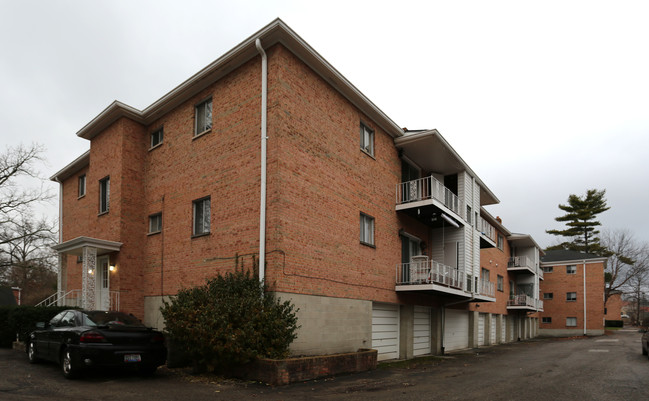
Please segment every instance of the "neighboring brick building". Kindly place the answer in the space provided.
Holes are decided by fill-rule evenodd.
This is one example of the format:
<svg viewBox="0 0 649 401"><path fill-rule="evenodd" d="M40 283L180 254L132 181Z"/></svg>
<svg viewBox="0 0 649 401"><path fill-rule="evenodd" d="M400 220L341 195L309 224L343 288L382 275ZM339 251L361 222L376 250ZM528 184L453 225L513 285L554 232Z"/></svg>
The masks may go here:
<svg viewBox="0 0 649 401"><path fill-rule="evenodd" d="M604 316L605 320L622 320L622 309L623 305L622 296L622 292L613 290L610 294L609 297L606 301L605 306L605 311Z"/></svg>
<svg viewBox="0 0 649 401"><path fill-rule="evenodd" d="M401 358L529 337L536 334L536 319L526 315L538 310L538 247L528 236L512 235L482 208L499 200L436 130L408 131L400 128L279 19L274 21L144 110L114 102L76 134L90 141L90 150L51 178L61 184L61 240L55 248L60 253L59 302L100 309L117 308L139 315L148 325L164 326L159 309L163 299L186 287L201 284L209 277L241 267L259 269L271 291L299 306L299 334L291 350L297 354L322 354L376 347L380 359ZM490 324L499 328L497 340L484 341L492 330ZM490 316L476 310L488 310L490 302L498 303ZM498 269L485 262L484 255L498 261ZM496 277L503 276L503 290L496 291ZM516 319L502 317L516 313Z"/></svg>
<svg viewBox="0 0 649 401"><path fill-rule="evenodd" d="M604 335L604 271L607 258L595 255L571 251L560 250L558 251L547 251L541 263L544 273L544 280L541 286L541 290L544 303L544 311L540 314L541 320L539 332L541 335L556 336L587 335Z"/></svg>

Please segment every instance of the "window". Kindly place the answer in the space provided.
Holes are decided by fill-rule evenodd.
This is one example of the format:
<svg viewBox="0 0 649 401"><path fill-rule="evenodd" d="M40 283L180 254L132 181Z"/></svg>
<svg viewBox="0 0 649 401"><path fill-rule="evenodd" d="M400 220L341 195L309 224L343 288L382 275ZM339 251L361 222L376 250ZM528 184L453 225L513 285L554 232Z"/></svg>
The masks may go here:
<svg viewBox="0 0 649 401"><path fill-rule="evenodd" d="M100 198L99 211L100 214L109 212L110 184L110 179L111 178L107 177L99 181L99 194Z"/></svg>
<svg viewBox="0 0 649 401"><path fill-rule="evenodd" d="M468 204L466 207L466 215L467 221L471 226L472 224L472 210L470 206Z"/></svg>
<svg viewBox="0 0 649 401"><path fill-rule="evenodd" d="M473 279L472 275L467 274L467 290L468 292L472 292L472 285Z"/></svg>
<svg viewBox="0 0 649 401"><path fill-rule="evenodd" d="M80 198L86 195L86 174L79 176L78 181L78 197Z"/></svg>
<svg viewBox="0 0 649 401"><path fill-rule="evenodd" d="M566 326L571 327L576 327L577 325L577 318L575 317L567 317L566 320Z"/></svg>
<svg viewBox="0 0 649 401"><path fill-rule="evenodd" d="M163 128L161 128L156 131L151 133L151 142L150 147L153 148L159 145L163 142L163 137L164 131L163 133Z"/></svg>
<svg viewBox="0 0 649 401"><path fill-rule="evenodd" d="M153 215L149 216L149 233L157 233L161 232L162 226L162 213L158 213Z"/></svg>
<svg viewBox="0 0 649 401"><path fill-rule="evenodd" d="M497 275L497 290L501 292L505 291L504 290L504 280L503 276L499 275Z"/></svg>
<svg viewBox="0 0 649 401"><path fill-rule="evenodd" d="M193 202L193 236L198 236L208 234L210 231L210 219L211 215L210 210L210 197L206 197Z"/></svg>
<svg viewBox="0 0 649 401"><path fill-rule="evenodd" d="M360 126L360 146L362 150L370 155L374 156L374 131L369 128L365 124L361 123Z"/></svg>
<svg viewBox="0 0 649 401"><path fill-rule="evenodd" d="M368 215L361 213L360 216L360 241L362 244L374 246L374 218Z"/></svg>
<svg viewBox="0 0 649 401"><path fill-rule="evenodd" d="M550 324L552 322L552 318L550 317L542 317L542 323L546 324Z"/></svg>
<svg viewBox="0 0 649 401"><path fill-rule="evenodd" d="M566 295L566 301L575 301L577 300L577 296L576 292L567 292Z"/></svg>
<svg viewBox="0 0 649 401"><path fill-rule="evenodd" d="M543 299L546 300L552 300L553 298L553 293L543 293Z"/></svg>
<svg viewBox="0 0 649 401"><path fill-rule="evenodd" d="M490 271L484 268L481 268L481 277L483 282L489 282L490 280Z"/></svg>
<svg viewBox="0 0 649 401"><path fill-rule="evenodd" d="M212 129L212 99L210 98L197 105L195 108L195 136L199 135L208 131Z"/></svg>
<svg viewBox="0 0 649 401"><path fill-rule="evenodd" d="M566 273L569 274L576 274L576 265L567 265L566 268Z"/></svg>
<svg viewBox="0 0 649 401"><path fill-rule="evenodd" d="M504 237L500 234L498 234L497 239L497 247L502 251L504 247Z"/></svg>
<svg viewBox="0 0 649 401"><path fill-rule="evenodd" d="M553 266L544 266L542 269L544 273L552 273L553 271Z"/></svg>

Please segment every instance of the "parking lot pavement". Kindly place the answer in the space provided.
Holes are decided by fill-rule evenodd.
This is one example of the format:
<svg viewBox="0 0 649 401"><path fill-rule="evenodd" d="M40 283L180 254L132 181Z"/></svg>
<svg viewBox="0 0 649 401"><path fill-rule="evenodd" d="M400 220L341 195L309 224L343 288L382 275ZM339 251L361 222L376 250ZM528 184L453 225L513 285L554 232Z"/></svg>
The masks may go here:
<svg viewBox="0 0 649 401"><path fill-rule="evenodd" d="M50 364L29 365L23 353L0 348L0 400L67 400L108 399L132 400L153 399L157 401L174 400L264 399L273 400L317 399L384 400L518 400L522 399L539 400L639 400L649 399L649 360L640 354L640 334L635 330L623 330L602 337L532 340L470 350L440 358L430 358L380 365L379 370L318 380L278 387L271 387L259 383L226 380L207 375L194 377L181 370L160 369L154 377L145 378L121 372L109 371L96 372L79 380L69 381L63 378L57 366Z"/></svg>

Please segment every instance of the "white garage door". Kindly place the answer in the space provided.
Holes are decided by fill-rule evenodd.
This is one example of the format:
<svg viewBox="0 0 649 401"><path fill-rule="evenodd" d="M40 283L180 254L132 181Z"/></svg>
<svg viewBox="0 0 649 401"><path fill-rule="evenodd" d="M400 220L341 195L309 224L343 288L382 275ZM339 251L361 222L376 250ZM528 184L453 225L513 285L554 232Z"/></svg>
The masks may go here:
<svg viewBox="0 0 649 401"><path fill-rule="evenodd" d="M374 303L372 313L372 348L378 350L378 361L399 358L399 306L391 304L382 304Z"/></svg>
<svg viewBox="0 0 649 401"><path fill-rule="evenodd" d="M469 316L467 312L463 310L445 309L444 339L443 344L445 351L449 351L459 349L464 349L469 347Z"/></svg>
<svg viewBox="0 0 649 401"><path fill-rule="evenodd" d="M431 353L430 308L421 306L414 306L413 338L413 355L415 356L427 354Z"/></svg>
<svg viewBox="0 0 649 401"><path fill-rule="evenodd" d="M496 344L497 342L497 333L496 329L497 323L497 319L495 315L491 315L491 326L490 330L491 332L490 334L491 344Z"/></svg>
<svg viewBox="0 0 649 401"><path fill-rule="evenodd" d="M503 316L502 319L501 339L502 344L507 342L506 336L507 331L507 316Z"/></svg>
<svg viewBox="0 0 649 401"><path fill-rule="evenodd" d="M480 313L479 315L478 324L478 345L481 346L485 344L485 314Z"/></svg>
<svg viewBox="0 0 649 401"><path fill-rule="evenodd" d="M508 319L508 326L510 338L512 341L516 341L515 330L515 321L513 316L510 316Z"/></svg>

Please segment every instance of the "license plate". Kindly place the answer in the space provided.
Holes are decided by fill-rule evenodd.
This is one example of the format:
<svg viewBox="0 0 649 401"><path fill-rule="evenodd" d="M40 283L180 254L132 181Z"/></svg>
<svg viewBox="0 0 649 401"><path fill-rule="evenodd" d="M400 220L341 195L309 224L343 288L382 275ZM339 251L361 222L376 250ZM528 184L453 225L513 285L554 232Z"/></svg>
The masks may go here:
<svg viewBox="0 0 649 401"><path fill-rule="evenodd" d="M128 363L133 362L141 362L141 355L139 354L126 354L128 355L124 355L124 362Z"/></svg>

